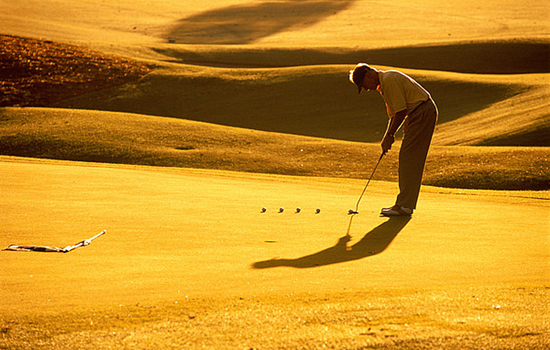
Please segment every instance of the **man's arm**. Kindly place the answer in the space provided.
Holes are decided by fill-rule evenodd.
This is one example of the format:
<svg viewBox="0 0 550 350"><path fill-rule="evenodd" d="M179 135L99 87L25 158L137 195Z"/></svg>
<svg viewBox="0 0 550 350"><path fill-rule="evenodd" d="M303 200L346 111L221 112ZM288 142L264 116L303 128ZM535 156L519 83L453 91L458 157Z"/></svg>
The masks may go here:
<svg viewBox="0 0 550 350"><path fill-rule="evenodd" d="M394 136L402 124L407 114L407 110L403 110L396 113L395 116L391 118L387 129L381 144L382 149L384 154L388 152L391 148L391 147L395 140Z"/></svg>

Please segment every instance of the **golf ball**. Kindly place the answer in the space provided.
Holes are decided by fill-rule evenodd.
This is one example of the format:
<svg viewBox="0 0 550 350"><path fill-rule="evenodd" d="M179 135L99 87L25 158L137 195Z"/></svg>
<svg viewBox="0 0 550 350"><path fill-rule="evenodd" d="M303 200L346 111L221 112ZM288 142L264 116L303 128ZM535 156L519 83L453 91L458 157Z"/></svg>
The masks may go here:
<svg viewBox="0 0 550 350"><path fill-rule="evenodd" d="M299 207L297 208L296 209L296 213L299 213L301 210L301 208Z"/></svg>
<svg viewBox="0 0 550 350"><path fill-rule="evenodd" d="M266 206L265 208L264 206L261 210L262 213L266 212L267 210Z"/></svg>
<svg viewBox="0 0 550 350"><path fill-rule="evenodd" d="M279 213L282 213L284 210L284 208L282 207L279 208Z"/></svg>
<svg viewBox="0 0 550 350"><path fill-rule="evenodd" d="M317 214L319 214L321 210L322 209L317 208L316 211Z"/></svg>

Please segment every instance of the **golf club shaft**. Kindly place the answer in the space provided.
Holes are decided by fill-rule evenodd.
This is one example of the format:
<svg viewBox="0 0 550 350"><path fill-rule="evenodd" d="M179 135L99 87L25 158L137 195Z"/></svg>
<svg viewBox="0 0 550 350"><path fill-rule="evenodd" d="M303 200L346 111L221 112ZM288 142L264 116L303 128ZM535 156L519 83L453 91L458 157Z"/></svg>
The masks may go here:
<svg viewBox="0 0 550 350"><path fill-rule="evenodd" d="M355 208L355 212L358 212L358 208L361 200L368 186L374 175L376 170L382 159L385 154L385 152L382 152L369 178L367 183L364 188L358 200Z"/></svg>

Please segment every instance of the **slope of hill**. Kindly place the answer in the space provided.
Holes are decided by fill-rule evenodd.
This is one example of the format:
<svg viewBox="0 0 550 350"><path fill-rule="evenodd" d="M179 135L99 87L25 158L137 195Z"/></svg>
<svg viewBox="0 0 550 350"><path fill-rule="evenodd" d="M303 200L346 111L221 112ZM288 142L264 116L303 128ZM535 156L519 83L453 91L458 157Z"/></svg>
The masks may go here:
<svg viewBox="0 0 550 350"><path fill-rule="evenodd" d="M104 89L96 93L83 95L58 104L65 107L110 110L168 116L263 130L355 141L378 142L386 124L385 111L379 98L373 94L356 97L345 77L350 66L324 65L311 66L314 62L351 61L354 54L338 54L312 50L260 50L203 51L202 64L217 62L227 66L253 62L260 66L278 62L282 65L294 63L310 65L290 68L239 69L199 67L167 64L136 84L104 90L107 86L118 85L143 76L148 70L143 64L87 51L78 51L77 47L34 40L4 36L5 45L1 55L3 68L3 105L49 105L58 100L90 91ZM475 144L539 146L550 145L546 132L549 122L545 101L548 94L546 74L499 76L444 73L409 69L405 71L421 81L432 93L440 109L440 124L435 143L440 144ZM499 55L505 63L491 63L484 68L479 64L489 53L480 49L471 63L464 66L504 72L510 69L540 71L547 69L539 60L546 55L547 44L531 44L528 56L540 59L521 65L524 59L507 51ZM436 61L423 63L426 68L452 69L462 58L463 46L441 47L440 54L458 57L455 61L448 59L437 65ZM379 50L382 61L410 49ZM189 51L161 51L185 62ZM414 66L415 62L405 59L412 54L405 54L401 64ZM501 43L500 50L523 44ZM453 123L446 123L468 115L472 117ZM428 57L437 48L431 47L424 56ZM470 127L467 134L464 125Z"/></svg>
<svg viewBox="0 0 550 350"><path fill-rule="evenodd" d="M179 167L205 168L276 174L358 178L366 178L372 169L379 155L380 149L378 145L308 137L227 127L179 119L109 112L44 108L6 108L0 111L0 148L3 154L19 156L57 159ZM550 190L550 147L527 148L493 147L433 147L427 165L424 183L445 187L538 190ZM397 145L382 162L375 178L390 181L397 180Z"/></svg>
<svg viewBox="0 0 550 350"><path fill-rule="evenodd" d="M157 70L137 83L84 95L61 102L56 106L70 108L97 109L174 117L260 130L364 142L379 142L388 122L384 106L377 93L357 95L353 87L347 80L347 71L354 66L331 65L262 69L240 69L196 67L173 65L161 70ZM506 136L514 137L527 131L522 129L527 123L535 131L550 124L550 118L546 110L545 96L549 93L545 85L548 79L546 74L524 75L478 75L402 69L407 73L419 80L432 94L440 110L439 124L443 131L436 133L436 142L441 145L470 144L482 144L487 140L499 140L504 144L521 146L550 145L548 138L534 140L513 138L521 143L507 141ZM494 116L505 113L511 123L494 124L494 128L483 127L484 134L473 133L467 141L463 140L460 128L455 130L445 124L471 114L477 123L490 122ZM522 101L512 108L506 101L515 96L513 101Z"/></svg>
<svg viewBox="0 0 550 350"><path fill-rule="evenodd" d="M258 130L352 141L379 142L387 122L382 102L376 94L357 95L347 80L347 71L358 61L383 64L382 69L398 67L416 78L430 90L440 109L440 120L434 141L436 145L548 146L549 115L546 111L548 106L548 35L540 1L533 2L529 8L517 4L489 1L471 11L470 2L451 4L445 8L426 2L405 1L399 5L404 16L400 23L388 23L382 13L369 17L356 1L335 2L328 1L245 4L241 1L190 2L184 7L173 1L145 5L142 1L109 4L92 1L80 4L69 2L31 1L24 6L10 0L0 4L5 16L0 29L11 34L46 37L48 50L60 49L50 39L74 42L139 59L157 69L142 79L125 85L84 94L79 89L49 90L41 87L40 92L56 99L27 102L31 105L52 105L52 101L63 99L56 107L126 112L185 119ZM41 137L39 128L34 128L31 136L24 130L13 135L10 123L20 117L12 110L3 114L8 124L3 140L7 153L41 157L41 146L32 146L32 141L43 139L52 157L70 157L67 150L72 149L76 158L136 162L136 152L109 154L108 148L82 153L64 144L57 153L47 127ZM435 13L426 20L447 23L447 33L436 33L424 23L410 26L419 13ZM242 163L237 167L258 170L257 166L244 165L244 160L232 160L226 155L225 166L218 160L201 163L200 157L184 164L229 168L231 163ZM300 169L279 164L265 167L273 172L302 173ZM226 153L237 159L248 151L242 142L233 144L234 150ZM544 180L545 169L534 167L528 177ZM95 133L104 125L83 123L90 133ZM121 72L107 70L107 79L118 79ZM157 155L143 162L148 164L161 163ZM255 27L247 19L251 17L262 17ZM145 65L126 60L127 68ZM403 36L404 27L419 29ZM221 37L216 30L234 28ZM87 139L83 149L96 149ZM229 22L210 20L223 18L231 14ZM66 140L71 136L56 135L53 139ZM212 125L209 132L226 132ZM51 111L58 118L67 118L58 111ZM355 169L341 172L355 177ZM135 125L136 134L148 132ZM438 179L439 183L465 183ZM68 99L67 91L80 96ZM37 115L35 127L44 122ZM177 44L165 44L170 36ZM191 36L194 45L184 44ZM21 96L32 94L33 86ZM68 115L78 115L77 111L69 110ZM304 20L296 25L296 15ZM315 157L323 157L321 152L316 150ZM382 34L377 28L383 28L388 34ZM522 177L512 176L514 183ZM190 138L204 136L194 133ZM135 78L147 71L140 71Z"/></svg>
<svg viewBox="0 0 550 350"><path fill-rule="evenodd" d="M529 76L525 80L534 82L526 91L496 103L482 110L465 115L461 118L439 125L435 144L458 145L479 145L484 146L488 145L501 146L546 146L550 145L550 112L548 111L550 98L550 86L548 82L548 75L537 76Z"/></svg>
<svg viewBox="0 0 550 350"><path fill-rule="evenodd" d="M122 0L114 2L95 0L80 2L65 0L5 0L0 3L1 22L0 32L29 37L84 43L110 50L126 50L135 54L139 46L168 41L169 36L192 39L194 44L213 45L220 42L221 34L216 30L222 27L225 43L246 42L252 45L275 47L300 47L345 46L358 49L402 46L470 40L549 39L548 5L546 0L532 0L527 7L521 2L509 0L442 2L438 0L405 0L395 3L384 1L374 1L365 6L364 2L355 0L335 1L331 0L299 1L293 0L275 1L215 0L206 2L201 0L188 0L183 3L179 0L152 1L148 0ZM393 20L393 13L400 13L399 20Z"/></svg>
<svg viewBox="0 0 550 350"><path fill-rule="evenodd" d="M241 45L222 46L157 44L153 46L152 50L165 56L163 61L205 66L236 68L261 68L295 66L347 64L366 61L370 64L406 68L467 73L492 74L550 73L550 42L542 40L471 40L460 42L454 42L385 48L351 49L345 46L324 47L276 48Z"/></svg>

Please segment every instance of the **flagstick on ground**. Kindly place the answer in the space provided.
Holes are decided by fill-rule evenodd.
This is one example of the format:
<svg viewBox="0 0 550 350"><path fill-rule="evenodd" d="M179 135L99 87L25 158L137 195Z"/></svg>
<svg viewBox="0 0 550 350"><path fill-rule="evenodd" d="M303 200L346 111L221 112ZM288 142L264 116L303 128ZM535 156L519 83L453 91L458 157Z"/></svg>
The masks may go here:
<svg viewBox="0 0 550 350"><path fill-rule="evenodd" d="M67 246L63 248L56 247L42 246L33 246L35 245L27 246L22 246L13 244L4 249L6 251L23 251L46 252L54 252L67 253L77 248L88 245L95 239L106 233L106 230L103 231L96 235L88 239L79 242L73 245Z"/></svg>

